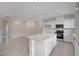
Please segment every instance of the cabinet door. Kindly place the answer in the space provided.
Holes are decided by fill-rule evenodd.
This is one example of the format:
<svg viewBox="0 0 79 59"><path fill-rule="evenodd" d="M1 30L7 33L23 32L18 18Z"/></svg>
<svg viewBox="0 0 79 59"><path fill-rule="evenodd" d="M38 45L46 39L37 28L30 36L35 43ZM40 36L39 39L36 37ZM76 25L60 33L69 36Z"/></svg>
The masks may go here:
<svg viewBox="0 0 79 59"><path fill-rule="evenodd" d="M51 50L53 46L53 38L49 38L44 41L45 47L45 56L48 56L49 55Z"/></svg>
<svg viewBox="0 0 79 59"><path fill-rule="evenodd" d="M65 19L64 22L64 28L74 28L74 19Z"/></svg>
<svg viewBox="0 0 79 59"><path fill-rule="evenodd" d="M77 38L75 41L75 56L79 56L79 40Z"/></svg>
<svg viewBox="0 0 79 59"><path fill-rule="evenodd" d="M71 42L73 42L72 34L73 30L71 29L64 29L64 41Z"/></svg>
<svg viewBox="0 0 79 59"><path fill-rule="evenodd" d="M44 41L44 55L47 56L48 56L55 47L57 42L56 36L55 35L51 37L50 37Z"/></svg>

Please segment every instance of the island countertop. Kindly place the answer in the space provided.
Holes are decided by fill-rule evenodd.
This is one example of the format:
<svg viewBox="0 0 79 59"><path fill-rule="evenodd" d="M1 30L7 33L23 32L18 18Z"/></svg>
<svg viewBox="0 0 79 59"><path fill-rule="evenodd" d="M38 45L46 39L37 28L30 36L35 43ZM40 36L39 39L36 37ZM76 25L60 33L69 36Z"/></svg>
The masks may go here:
<svg viewBox="0 0 79 59"><path fill-rule="evenodd" d="M28 38L34 40L44 40L50 37L55 35L56 37L56 34L52 33L48 34L50 33L41 33L43 34L38 34L29 36L25 36Z"/></svg>

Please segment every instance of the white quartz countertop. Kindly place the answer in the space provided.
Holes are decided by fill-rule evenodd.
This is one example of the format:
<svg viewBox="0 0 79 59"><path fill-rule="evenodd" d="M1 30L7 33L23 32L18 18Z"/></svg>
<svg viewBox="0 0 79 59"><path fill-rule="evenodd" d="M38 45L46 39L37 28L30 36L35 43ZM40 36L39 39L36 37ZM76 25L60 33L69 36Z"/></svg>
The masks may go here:
<svg viewBox="0 0 79 59"><path fill-rule="evenodd" d="M27 38L35 40L44 40L52 36L53 36L57 35L53 33L50 34L46 33L42 34L40 34L28 36L26 36Z"/></svg>

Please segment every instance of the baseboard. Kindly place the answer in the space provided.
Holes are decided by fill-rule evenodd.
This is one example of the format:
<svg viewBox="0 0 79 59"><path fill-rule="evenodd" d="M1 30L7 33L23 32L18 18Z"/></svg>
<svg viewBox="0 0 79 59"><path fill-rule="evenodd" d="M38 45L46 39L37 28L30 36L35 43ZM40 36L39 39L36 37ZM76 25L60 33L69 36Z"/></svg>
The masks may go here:
<svg viewBox="0 0 79 59"><path fill-rule="evenodd" d="M67 43L72 44L72 42L62 40L58 40L56 41Z"/></svg>
<svg viewBox="0 0 79 59"><path fill-rule="evenodd" d="M12 39L22 37L26 36L26 34L23 34L19 35L11 36Z"/></svg>
<svg viewBox="0 0 79 59"><path fill-rule="evenodd" d="M73 44L72 42L64 41L62 42L66 43Z"/></svg>

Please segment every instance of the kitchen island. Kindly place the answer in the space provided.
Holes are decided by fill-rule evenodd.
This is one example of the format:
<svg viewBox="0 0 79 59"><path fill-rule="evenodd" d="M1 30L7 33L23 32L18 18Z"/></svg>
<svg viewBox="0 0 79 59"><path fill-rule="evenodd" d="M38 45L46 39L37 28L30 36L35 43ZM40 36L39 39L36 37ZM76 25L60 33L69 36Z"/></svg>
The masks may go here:
<svg viewBox="0 0 79 59"><path fill-rule="evenodd" d="M27 36L28 39L29 37L29 56L46 56L50 55L50 54L55 47L57 43L56 35L54 34L50 34L46 33L44 34L36 34L38 35Z"/></svg>

